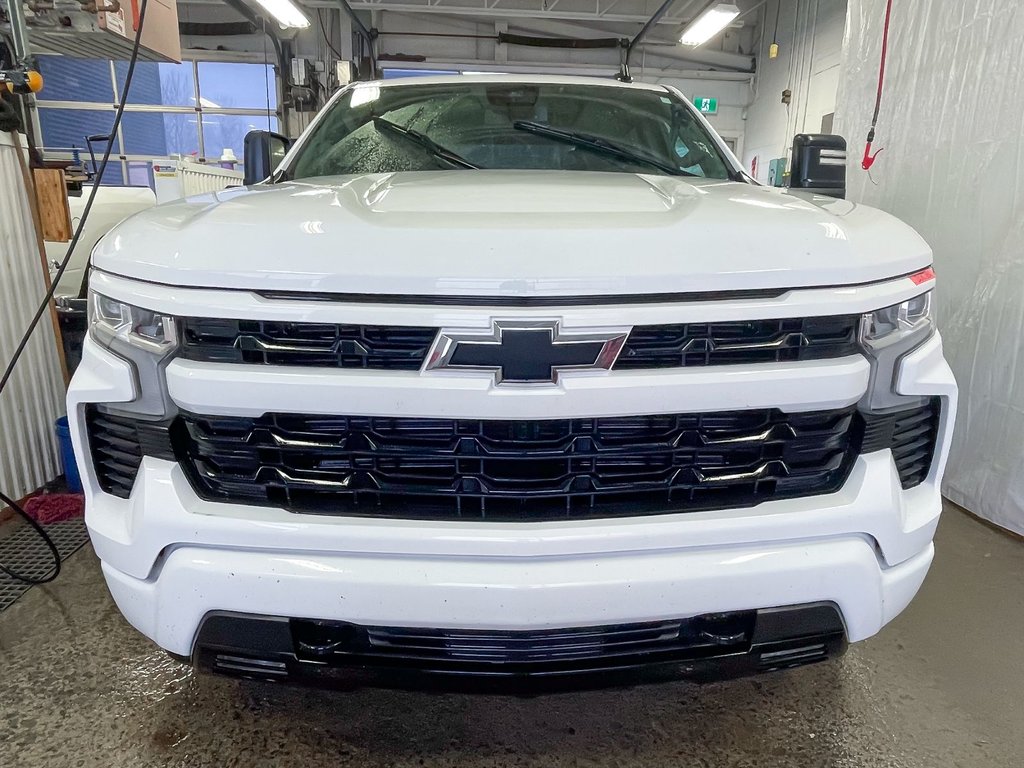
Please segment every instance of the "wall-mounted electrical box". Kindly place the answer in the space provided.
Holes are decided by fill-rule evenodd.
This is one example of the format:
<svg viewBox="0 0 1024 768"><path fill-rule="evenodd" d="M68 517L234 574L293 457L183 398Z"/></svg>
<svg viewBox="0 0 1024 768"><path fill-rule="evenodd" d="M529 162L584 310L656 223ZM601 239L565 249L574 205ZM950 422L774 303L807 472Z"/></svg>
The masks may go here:
<svg viewBox="0 0 1024 768"><path fill-rule="evenodd" d="M787 158L783 157L769 160L768 179L769 186L780 187L785 186L785 179Z"/></svg>
<svg viewBox="0 0 1024 768"><path fill-rule="evenodd" d="M291 85L305 87L309 86L314 73L314 69L310 61L305 58L292 58L290 70L291 78Z"/></svg>
<svg viewBox="0 0 1024 768"><path fill-rule="evenodd" d="M335 73L336 83L339 88L343 87L351 82L353 78L352 63L348 61L339 61L335 63Z"/></svg>

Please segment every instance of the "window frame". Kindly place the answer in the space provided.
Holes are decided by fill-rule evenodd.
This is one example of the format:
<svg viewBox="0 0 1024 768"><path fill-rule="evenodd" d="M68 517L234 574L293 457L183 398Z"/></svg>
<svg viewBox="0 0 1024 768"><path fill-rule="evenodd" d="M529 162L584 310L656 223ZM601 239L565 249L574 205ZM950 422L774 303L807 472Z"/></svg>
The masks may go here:
<svg viewBox="0 0 1024 768"><path fill-rule="evenodd" d="M262 117L268 120L275 117L279 128L284 122L279 66L259 56L240 54L217 55L211 51L183 51L181 64L189 64L192 80L194 106L125 103L124 112L190 115L197 116L197 161L207 162L203 120L203 115ZM199 65L204 62L248 64L257 64L272 67L274 94L276 105L272 111L264 108L205 107L201 101L199 74ZM45 98L45 88L36 101L36 109L32 111L33 126L37 136L42 136L43 110L51 108L90 111L116 112L120 102L121 92L115 61L107 59L113 98L112 103ZM117 132L118 145L122 149L118 154L112 151L107 172L115 161L120 165L121 185L130 186L129 163L149 162L167 155L125 153L124 125L120 123ZM72 159L71 147L47 148L44 144L43 149L47 156L57 159ZM84 146L78 151L84 157L88 155L88 147ZM40 54L59 58L57 54ZM70 60L76 57L64 56Z"/></svg>

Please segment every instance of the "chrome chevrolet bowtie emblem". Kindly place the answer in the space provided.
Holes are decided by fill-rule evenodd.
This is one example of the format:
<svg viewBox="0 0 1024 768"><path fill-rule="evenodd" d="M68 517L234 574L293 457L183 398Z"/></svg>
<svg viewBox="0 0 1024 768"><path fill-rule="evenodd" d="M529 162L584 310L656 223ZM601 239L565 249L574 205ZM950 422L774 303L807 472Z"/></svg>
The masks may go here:
<svg viewBox="0 0 1024 768"><path fill-rule="evenodd" d="M427 357L425 370L462 370L487 372L494 376L495 383L548 384L557 383L560 372L570 370L608 370L613 365L628 335L629 328L606 329L592 332L563 331L558 321L500 321L494 321L489 332L457 331L442 329L436 338Z"/></svg>

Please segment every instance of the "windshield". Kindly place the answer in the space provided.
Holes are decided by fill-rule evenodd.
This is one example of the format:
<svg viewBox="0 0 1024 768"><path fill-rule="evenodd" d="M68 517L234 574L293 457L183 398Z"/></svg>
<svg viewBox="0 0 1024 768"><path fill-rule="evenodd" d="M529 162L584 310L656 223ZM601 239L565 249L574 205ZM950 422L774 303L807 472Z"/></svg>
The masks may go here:
<svg viewBox="0 0 1024 768"><path fill-rule="evenodd" d="M731 171L712 139L689 108L668 92L601 85L452 82L441 84L414 84L396 86L358 85L329 107L284 173L285 178L430 170L517 169L624 172L728 179Z"/></svg>

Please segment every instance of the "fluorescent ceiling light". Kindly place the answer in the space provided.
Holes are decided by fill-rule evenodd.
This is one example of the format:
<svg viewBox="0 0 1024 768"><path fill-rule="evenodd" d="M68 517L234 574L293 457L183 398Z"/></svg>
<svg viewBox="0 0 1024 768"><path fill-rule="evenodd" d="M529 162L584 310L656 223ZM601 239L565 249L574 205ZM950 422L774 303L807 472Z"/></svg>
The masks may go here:
<svg viewBox="0 0 1024 768"><path fill-rule="evenodd" d="M681 37L680 41L683 45L695 47L703 44L719 33L735 19L740 13L739 7L729 3L720 3L707 9L688 25Z"/></svg>
<svg viewBox="0 0 1024 768"><path fill-rule="evenodd" d="M310 22L297 5L290 0L255 0L259 5L275 18L281 27L302 29L310 27Z"/></svg>

